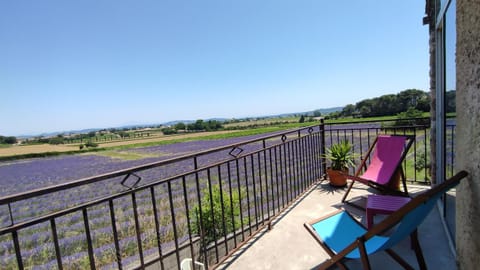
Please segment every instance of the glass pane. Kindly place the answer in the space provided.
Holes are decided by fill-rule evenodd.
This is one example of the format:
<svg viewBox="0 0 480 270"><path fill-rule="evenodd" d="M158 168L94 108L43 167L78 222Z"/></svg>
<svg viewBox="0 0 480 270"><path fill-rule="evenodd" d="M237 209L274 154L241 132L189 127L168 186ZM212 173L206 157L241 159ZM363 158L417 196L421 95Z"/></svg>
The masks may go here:
<svg viewBox="0 0 480 270"><path fill-rule="evenodd" d="M437 0L435 1L436 11L436 15L439 16L444 14L439 14L439 12L443 9L446 4L447 6L448 0Z"/></svg>
<svg viewBox="0 0 480 270"><path fill-rule="evenodd" d="M451 117L455 116L456 82L455 55L456 55L456 19L455 15L456 11L456 1L452 0L445 15L445 92L445 112L447 117ZM445 175L447 179L454 174L454 166L455 158L454 147L455 125L455 118L446 118L445 139ZM455 236L455 192L451 191L445 198L445 216L449 230L452 236ZM455 237L451 238L455 241Z"/></svg>

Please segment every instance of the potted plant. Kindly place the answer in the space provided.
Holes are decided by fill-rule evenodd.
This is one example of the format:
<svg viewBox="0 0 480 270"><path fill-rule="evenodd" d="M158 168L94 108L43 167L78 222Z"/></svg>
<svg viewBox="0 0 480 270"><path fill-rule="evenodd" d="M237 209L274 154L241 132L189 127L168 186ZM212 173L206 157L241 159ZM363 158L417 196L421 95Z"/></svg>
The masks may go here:
<svg viewBox="0 0 480 270"><path fill-rule="evenodd" d="M356 156L352 151L352 145L348 141L344 140L337 144L333 144L330 148L327 148L324 157L331 161L331 167L327 168L327 172L331 186L342 187L347 184L347 179L344 173L348 173L348 168L354 166L354 160Z"/></svg>

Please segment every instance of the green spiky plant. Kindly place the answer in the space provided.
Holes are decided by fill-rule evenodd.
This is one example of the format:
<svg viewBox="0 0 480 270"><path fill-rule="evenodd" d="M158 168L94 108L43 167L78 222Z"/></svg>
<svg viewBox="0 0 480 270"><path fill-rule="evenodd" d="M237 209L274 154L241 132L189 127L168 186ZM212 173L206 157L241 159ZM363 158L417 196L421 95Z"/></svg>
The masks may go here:
<svg viewBox="0 0 480 270"><path fill-rule="evenodd" d="M343 171L355 165L354 161L357 155L352 152L352 145L348 141L344 140L337 144L333 144L330 148L327 148L324 157L331 161L331 169L336 170Z"/></svg>

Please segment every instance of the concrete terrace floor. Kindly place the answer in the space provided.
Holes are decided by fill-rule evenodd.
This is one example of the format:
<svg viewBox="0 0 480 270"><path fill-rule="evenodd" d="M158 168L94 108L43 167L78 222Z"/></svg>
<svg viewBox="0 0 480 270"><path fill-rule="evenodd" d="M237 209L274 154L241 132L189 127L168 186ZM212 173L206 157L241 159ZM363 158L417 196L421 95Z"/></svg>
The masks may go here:
<svg viewBox="0 0 480 270"><path fill-rule="evenodd" d="M243 247L216 269L242 270L247 269L313 269L328 258L326 253L303 226L304 223L325 215L338 209L344 208L365 224L365 216L364 212L354 207L343 205L340 201L347 188L332 188L326 180L311 189L272 223L273 227L270 231L265 229L257 234L252 240ZM456 269L455 259L449 240L446 236L438 209L433 210L419 228L419 239L428 269ZM381 252L370 256L371 269L404 269L385 253ZM418 269L415 253L410 248L410 241L406 239L393 249L416 269ZM369 192L358 183L352 190L349 199ZM361 262L357 260L347 260L346 265L351 269L362 269ZM414 194L426 188L409 185L409 192ZM376 216L377 223L383 216Z"/></svg>

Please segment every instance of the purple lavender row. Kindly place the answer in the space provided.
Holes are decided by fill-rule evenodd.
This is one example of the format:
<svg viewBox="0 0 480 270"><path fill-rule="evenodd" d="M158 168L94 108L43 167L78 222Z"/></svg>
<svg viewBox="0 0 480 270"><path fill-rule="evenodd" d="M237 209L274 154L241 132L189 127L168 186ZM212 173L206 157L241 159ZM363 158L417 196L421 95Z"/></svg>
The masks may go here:
<svg viewBox="0 0 480 270"><path fill-rule="evenodd" d="M249 173L250 172L246 173L249 174ZM209 162L211 162L210 160ZM234 182L235 184L235 181Z"/></svg>
<svg viewBox="0 0 480 270"><path fill-rule="evenodd" d="M62 247L64 245L63 242L64 240L68 241L68 239L61 239L60 242ZM111 229L108 227L106 228L105 228L109 234L110 232L111 234ZM103 233L99 230L97 231L96 229L94 232L94 236L97 232L99 233ZM130 224L128 225L126 226L128 227L132 227L133 229L133 225L131 224ZM92 223L94 223L93 221L92 219ZM122 225L121 227L123 227ZM72 229L71 227L70 229Z"/></svg>
<svg viewBox="0 0 480 270"><path fill-rule="evenodd" d="M54 254L53 245L49 245L42 245L34 249L22 252L22 256L26 263L27 267L30 266L34 269L54 269L57 263L55 259L48 258L52 256L43 257L39 257L39 254ZM109 263L115 259L115 247L113 243L109 243L93 249L96 262L99 266L109 268L115 264ZM126 258L121 260L123 265L128 266L134 264L138 261L138 256L130 256L136 253L136 237L132 236L121 240L119 242L122 252ZM64 254L62 257L63 265L69 267L79 266L82 268L82 261L89 260L86 251L80 251L73 254ZM10 255L3 256L0 265L3 269L16 269L16 259L15 254L8 254ZM153 244L145 245L146 251L143 252L145 256L158 252L158 247ZM174 240L162 242L161 250L172 250L174 247ZM148 233L143 233L140 237L144 240L151 238L153 232ZM188 235L185 235L178 239L178 243L183 243L189 239ZM33 262L46 261L50 259L48 263L38 265L38 264L33 265Z"/></svg>
<svg viewBox="0 0 480 270"><path fill-rule="evenodd" d="M54 204L52 206L51 201L53 200L43 200L45 201L41 205L37 204L32 204L37 207L28 209L28 207L26 210L22 211L23 217L27 218L31 216L33 213L37 213L37 211L40 207L40 209L44 209L45 212L48 212L56 210L63 208L63 207L57 205L60 203ZM182 190L179 188L177 188L173 190L173 195L177 195L182 193ZM223 168L223 172L224 176L226 174L225 169L226 168ZM148 198L140 198L140 200L148 200ZM21 217L16 217L16 220L21 220ZM163 192L165 197L167 192ZM250 175L250 172L246 173ZM5 218L8 215L4 215ZM7 220L3 220L4 223ZM19 207L23 205L18 206ZM42 206L45 205L47 206Z"/></svg>
<svg viewBox="0 0 480 270"><path fill-rule="evenodd" d="M43 231L22 231L20 238L20 243L23 248L29 248L43 243L47 241L51 240L51 233L49 225L45 223L42 227ZM61 237L67 233L63 231L64 228L68 228L68 234L71 234L75 232L80 233L84 233L84 227L83 220L74 224L67 225L69 226L57 224L57 232L61 246L63 242L69 243L74 242L80 242L71 239L84 240L83 238L79 238L76 236L68 238ZM88 220L90 221L93 238L98 234L112 233L111 228L110 220L102 216L97 218ZM117 220L116 225L119 232L128 231L134 229L134 222L131 218L133 215L133 209L129 209L123 214L127 217L131 217L126 221L122 222ZM181 223L186 221L186 217L182 215L184 206L180 207L177 206L176 214L181 216L176 216L177 222ZM0 246L4 246L3 251L13 250L13 244L11 240L7 240L0 242ZM171 218L167 216L161 220L160 225L165 224L160 230L164 231L170 223ZM152 218L154 214L149 214L149 224L143 225L146 227L154 227ZM139 208L139 214L144 217L143 220L147 220L145 208Z"/></svg>
<svg viewBox="0 0 480 270"><path fill-rule="evenodd" d="M265 136L265 134L217 140L196 141L126 150L132 152L154 154L161 154L161 157L146 158L139 160L131 160L127 161L105 157L92 155L84 155L64 156L49 158L40 158L11 162L2 162L0 168L0 183L2 187L0 191L1 196L44 187L69 181L106 173L136 166L150 162L163 160L209 149L219 147ZM242 146L246 152L256 150L262 146L258 143L250 145ZM221 154L215 153L216 157L206 159L217 160L228 157L228 151L221 151ZM175 170L182 171L179 167L170 169L173 173L164 174L170 176L175 175ZM203 159L201 155L198 159Z"/></svg>

